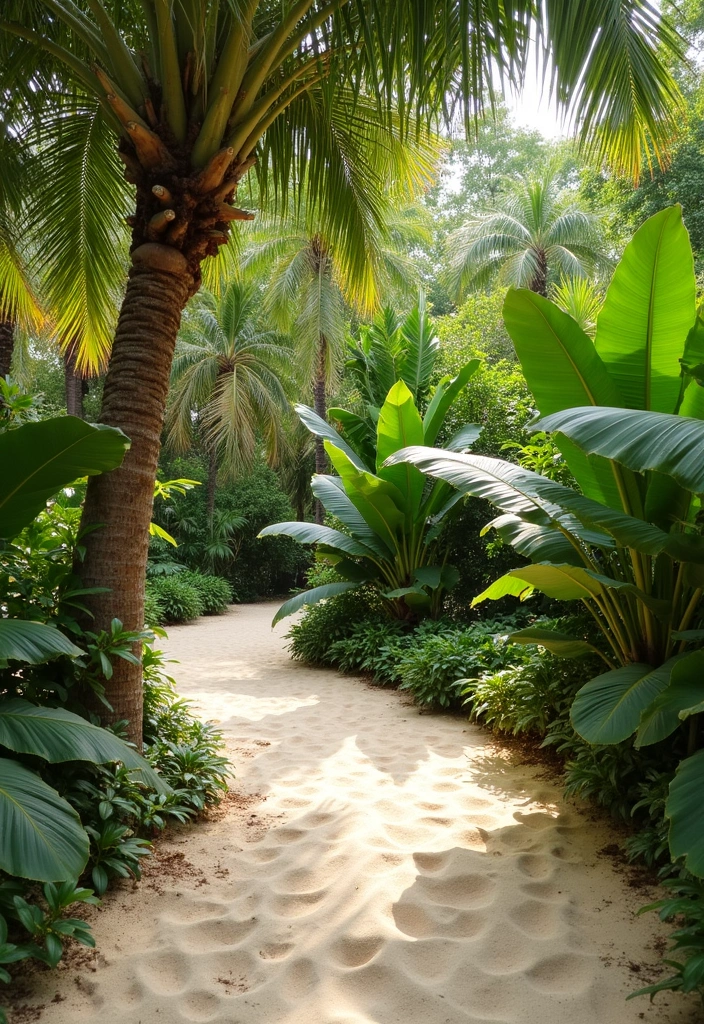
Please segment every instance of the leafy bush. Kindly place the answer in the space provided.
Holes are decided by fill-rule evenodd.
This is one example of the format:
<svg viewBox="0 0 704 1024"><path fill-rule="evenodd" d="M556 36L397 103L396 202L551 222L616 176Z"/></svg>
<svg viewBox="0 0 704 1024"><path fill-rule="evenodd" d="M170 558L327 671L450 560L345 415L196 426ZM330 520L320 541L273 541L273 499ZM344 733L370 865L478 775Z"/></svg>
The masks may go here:
<svg viewBox="0 0 704 1024"><path fill-rule="evenodd" d="M414 633L405 625L397 620L381 619L358 622L354 624L348 636L331 644L328 650L328 657L331 663L346 673L371 673L376 682L392 683L397 681L398 663L408 645L413 642Z"/></svg>
<svg viewBox="0 0 704 1024"><path fill-rule="evenodd" d="M641 909L640 913L658 911L661 921L677 920L679 925L670 935L673 944L664 962L675 971L670 976L631 994L628 998L649 994L652 999L658 992L670 990L684 993L699 992L704 1004L704 881L688 878L673 878L662 883L674 894L670 897L659 900ZM683 959L672 959L673 955L681 955Z"/></svg>
<svg viewBox="0 0 704 1024"><path fill-rule="evenodd" d="M200 591L194 586L182 578L184 574L180 573L175 575L164 576L149 580L147 584L147 593L156 600L161 610L163 624L175 624L193 620L204 613L204 604Z"/></svg>
<svg viewBox="0 0 704 1024"><path fill-rule="evenodd" d="M381 617L378 598L373 591L360 590L340 594L317 604L306 608L299 622L293 624L286 635L289 651L293 659L312 664L327 665L336 664L330 652L335 642L348 639L357 624L371 621L378 622ZM323 579L330 583L339 579L333 569L328 569L325 575L315 572L308 574L309 582L319 585L318 581Z"/></svg>
<svg viewBox="0 0 704 1024"><path fill-rule="evenodd" d="M178 578L194 588L200 595L203 607L203 614L212 615L221 613L233 600L233 592L230 583L225 579L219 576L205 575L198 572L187 571L179 574Z"/></svg>
<svg viewBox="0 0 704 1024"><path fill-rule="evenodd" d="M145 625L148 627L157 627L165 621L165 612L163 604L158 596L150 586L147 586L145 592L144 615Z"/></svg>

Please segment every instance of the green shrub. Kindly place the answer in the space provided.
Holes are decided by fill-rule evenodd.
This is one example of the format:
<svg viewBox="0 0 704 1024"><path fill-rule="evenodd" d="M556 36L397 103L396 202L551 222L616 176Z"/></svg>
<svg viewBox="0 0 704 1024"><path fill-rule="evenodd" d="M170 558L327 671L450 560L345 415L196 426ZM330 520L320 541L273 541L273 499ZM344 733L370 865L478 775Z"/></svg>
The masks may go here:
<svg viewBox="0 0 704 1024"><path fill-rule="evenodd" d="M222 577L202 574L198 572L189 571L179 574L179 579L191 586L200 594L203 606L203 614L208 615L218 614L224 611L233 600L233 592L232 587L228 581Z"/></svg>
<svg viewBox="0 0 704 1024"><path fill-rule="evenodd" d="M679 991L683 993L699 992L704 1004L704 881L690 878L671 878L662 883L674 894L668 898L662 899L643 908L640 912L658 911L661 921L677 921L679 926L670 935L672 945L664 962L675 971L670 976L631 994L628 998L647 994L652 998L660 991Z"/></svg>
<svg viewBox="0 0 704 1024"><path fill-rule="evenodd" d="M397 620L384 619L372 620L355 623L348 636L331 644L327 655L331 663L346 673L372 673L375 681L385 683L397 681L397 667L405 649L413 640L413 634L407 626Z"/></svg>
<svg viewBox="0 0 704 1024"><path fill-rule="evenodd" d="M159 597L154 591L152 587L147 586L145 592L144 615L145 626L154 627L161 625L165 620L165 614L164 607Z"/></svg>
<svg viewBox="0 0 704 1024"><path fill-rule="evenodd" d="M176 624L188 621L196 618L203 614L204 609L203 600L199 591L192 585L182 579L182 573L153 579L148 581L147 592L156 598L158 604L162 610L162 624Z"/></svg>

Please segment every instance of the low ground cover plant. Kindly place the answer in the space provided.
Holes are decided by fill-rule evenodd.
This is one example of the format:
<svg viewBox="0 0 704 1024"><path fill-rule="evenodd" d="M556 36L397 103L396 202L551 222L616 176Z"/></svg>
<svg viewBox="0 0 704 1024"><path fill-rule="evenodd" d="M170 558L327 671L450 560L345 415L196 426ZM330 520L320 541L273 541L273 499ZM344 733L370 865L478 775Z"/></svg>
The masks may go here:
<svg viewBox="0 0 704 1024"><path fill-rule="evenodd" d="M182 571L154 574L148 579L146 588L147 602L145 609L145 618L150 625L168 625L188 622L202 615L213 615L222 613L233 600L233 591L229 582L221 577L209 575L179 567Z"/></svg>

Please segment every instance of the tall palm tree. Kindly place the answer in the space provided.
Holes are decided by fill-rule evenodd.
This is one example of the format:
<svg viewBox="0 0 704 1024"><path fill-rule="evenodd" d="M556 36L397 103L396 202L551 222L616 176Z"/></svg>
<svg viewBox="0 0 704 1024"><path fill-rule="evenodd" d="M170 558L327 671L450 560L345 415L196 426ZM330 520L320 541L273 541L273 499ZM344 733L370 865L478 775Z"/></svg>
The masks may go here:
<svg viewBox="0 0 704 1024"><path fill-rule="evenodd" d="M94 628L104 628L117 615L128 629L140 628L154 481L173 354L183 308L201 284L201 264L226 241L232 223L243 216L233 205L237 186L256 161L263 182L270 168L278 193L305 177L331 236L359 239L355 258L361 266L366 258L356 221L348 218L350 194L384 178L385 147L350 173L359 139L383 124L392 135L396 111L402 136L414 116L426 123L436 114L464 107L468 128L498 67L501 80L521 84L532 36L539 40L560 104L569 110L594 152L608 153L635 174L646 142L661 156L676 128L679 94L661 54L664 48L679 55L682 45L654 0L479 0L408 0L181 0L4 0L0 22L0 87L12 89L28 80L27 67L50 67L51 88L96 99L114 134L127 179L136 188L129 277L116 329L103 396L101 421L124 429L132 444L121 468L89 480L83 526L103 525L87 534L82 574L86 586L102 588L88 598ZM139 741L141 725L141 679L139 667L120 661L105 691L117 717L130 719L130 737ZM374 96L378 107L374 121L341 95L341 87ZM106 173L104 195L110 195L113 179Z"/></svg>
<svg viewBox="0 0 704 1024"><path fill-rule="evenodd" d="M257 450L259 437L263 437L269 462L275 462L282 443L282 421L289 409L282 379L282 369L290 355L286 340L263 324L260 289L235 279L227 284L219 297L203 290L186 310L177 344L172 373L172 390L166 418L168 444L178 451L189 450L197 430L208 454L209 466L207 498L209 520L213 517L218 467L225 476L234 477L252 467Z"/></svg>
<svg viewBox="0 0 704 1024"><path fill-rule="evenodd" d="M576 278L588 275L606 267L609 263L597 216L579 206L574 196L562 189L556 175L550 171L539 177L523 179L502 197L494 207L486 210L452 233L447 240L449 263L448 282L450 288L459 298L469 290L484 287L496 278L502 284L529 288L547 298L548 283L563 277Z"/></svg>

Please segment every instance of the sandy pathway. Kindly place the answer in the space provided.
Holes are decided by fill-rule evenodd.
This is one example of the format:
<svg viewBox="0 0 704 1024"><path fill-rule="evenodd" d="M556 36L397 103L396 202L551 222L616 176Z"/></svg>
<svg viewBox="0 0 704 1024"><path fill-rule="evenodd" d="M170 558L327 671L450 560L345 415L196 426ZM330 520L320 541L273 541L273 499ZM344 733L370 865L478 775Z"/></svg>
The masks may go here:
<svg viewBox="0 0 704 1024"><path fill-rule="evenodd" d="M24 1001L30 1006L44 1005L41 1024L163 1024L212 1021L221 1024L615 1024L692 1024L702 1018L693 1004L665 996L652 1008L646 1000L623 1002L659 959L651 942L663 929L653 917L635 919L632 912L643 900L596 850L613 840L606 827L560 801L559 790L495 750L485 733L456 718L418 714L400 694L290 662L284 650L283 629L269 630L273 605L254 605L172 631L168 643L180 689L223 724L235 763L239 796L218 819L169 843L142 886L117 890L94 920L100 954L77 975L75 968L37 976Z"/></svg>

